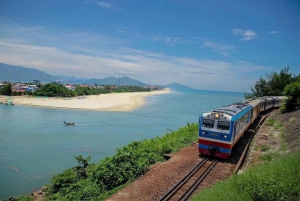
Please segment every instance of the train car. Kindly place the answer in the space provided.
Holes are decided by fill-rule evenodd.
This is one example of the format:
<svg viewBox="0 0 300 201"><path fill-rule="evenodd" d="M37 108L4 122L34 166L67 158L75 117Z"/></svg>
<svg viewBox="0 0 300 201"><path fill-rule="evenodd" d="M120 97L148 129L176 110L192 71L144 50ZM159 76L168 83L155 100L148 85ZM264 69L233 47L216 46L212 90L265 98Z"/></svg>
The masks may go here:
<svg viewBox="0 0 300 201"><path fill-rule="evenodd" d="M261 99L260 97L261 103L261 111L265 111L271 108L273 108L274 104L274 98L272 97L262 97Z"/></svg>
<svg viewBox="0 0 300 201"><path fill-rule="evenodd" d="M252 108L254 107L247 102L239 102L223 107L217 109L207 113L204 113L199 119L199 135L198 144L199 154L203 154L225 159L229 157L231 154L232 149L237 142L242 136L245 131L249 126L251 122Z"/></svg>
<svg viewBox="0 0 300 201"><path fill-rule="evenodd" d="M285 96L276 96L278 97L273 97L274 101L274 109L276 106L276 108L280 107L283 103L284 99L288 98Z"/></svg>
<svg viewBox="0 0 300 201"><path fill-rule="evenodd" d="M258 99L252 99L254 100L250 100L248 101L251 106L252 106L251 115L251 123L249 124L252 124L255 120L261 111L261 109L262 103L261 105L262 100Z"/></svg>

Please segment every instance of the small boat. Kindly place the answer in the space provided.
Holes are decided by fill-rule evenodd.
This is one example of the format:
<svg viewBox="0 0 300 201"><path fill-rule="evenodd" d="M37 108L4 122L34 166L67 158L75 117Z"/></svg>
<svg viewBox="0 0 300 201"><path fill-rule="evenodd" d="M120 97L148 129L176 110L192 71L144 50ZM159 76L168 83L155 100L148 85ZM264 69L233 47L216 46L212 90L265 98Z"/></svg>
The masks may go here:
<svg viewBox="0 0 300 201"><path fill-rule="evenodd" d="M68 122L62 121L66 124L64 125L75 125L75 123L73 122Z"/></svg>

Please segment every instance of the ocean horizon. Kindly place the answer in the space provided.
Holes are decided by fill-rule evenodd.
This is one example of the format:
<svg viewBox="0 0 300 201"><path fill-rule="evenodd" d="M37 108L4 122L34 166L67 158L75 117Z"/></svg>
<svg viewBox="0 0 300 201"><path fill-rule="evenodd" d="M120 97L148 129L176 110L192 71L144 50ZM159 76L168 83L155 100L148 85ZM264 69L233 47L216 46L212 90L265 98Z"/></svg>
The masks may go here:
<svg viewBox="0 0 300 201"><path fill-rule="evenodd" d="M171 130L175 130L189 123L198 122L199 116L203 113L231 103L243 100L244 96L243 92L235 92L200 90L193 91L173 91L169 94L155 95L146 98L146 103L143 107L127 112L110 112L47 108L28 106L9 106L0 104L0 135L1 139L0 148L0 179L4 185L0 185L0 200L12 196L27 195L44 185L49 184L52 176L78 164L74 157L80 155L84 157L92 156L90 163L96 163L105 157L112 156L115 152L116 148L122 147L135 140L137 141L162 136ZM62 121L75 122L75 126L65 126Z"/></svg>

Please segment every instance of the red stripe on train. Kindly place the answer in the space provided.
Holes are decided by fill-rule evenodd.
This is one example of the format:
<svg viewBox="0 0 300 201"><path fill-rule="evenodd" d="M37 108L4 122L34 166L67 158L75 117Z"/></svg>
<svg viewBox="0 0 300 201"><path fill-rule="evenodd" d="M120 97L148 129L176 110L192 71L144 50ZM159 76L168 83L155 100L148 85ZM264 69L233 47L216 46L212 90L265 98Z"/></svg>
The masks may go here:
<svg viewBox="0 0 300 201"><path fill-rule="evenodd" d="M198 142L199 144L203 144L211 146L215 146L223 148L230 149L232 148L232 144L228 144L212 141L208 140L198 139Z"/></svg>
<svg viewBox="0 0 300 201"><path fill-rule="evenodd" d="M218 153L215 153L214 157L216 157L226 159L231 155L229 154L220 152L216 152ZM205 149L199 148L199 152L200 154L209 155L210 157L210 154L207 149Z"/></svg>

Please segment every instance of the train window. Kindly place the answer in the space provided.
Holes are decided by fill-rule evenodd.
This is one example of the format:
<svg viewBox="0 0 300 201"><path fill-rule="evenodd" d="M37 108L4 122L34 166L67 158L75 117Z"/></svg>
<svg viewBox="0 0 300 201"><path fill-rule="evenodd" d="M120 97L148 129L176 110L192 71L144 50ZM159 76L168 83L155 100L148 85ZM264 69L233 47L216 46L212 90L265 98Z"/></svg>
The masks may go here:
<svg viewBox="0 0 300 201"><path fill-rule="evenodd" d="M208 128L213 128L214 126L214 122L216 121L209 119L203 119L203 121L202 126Z"/></svg>
<svg viewBox="0 0 300 201"><path fill-rule="evenodd" d="M217 125L217 129L224 130L229 130L230 126L230 122L222 121L218 121Z"/></svg>

